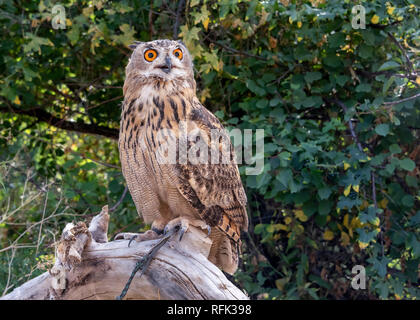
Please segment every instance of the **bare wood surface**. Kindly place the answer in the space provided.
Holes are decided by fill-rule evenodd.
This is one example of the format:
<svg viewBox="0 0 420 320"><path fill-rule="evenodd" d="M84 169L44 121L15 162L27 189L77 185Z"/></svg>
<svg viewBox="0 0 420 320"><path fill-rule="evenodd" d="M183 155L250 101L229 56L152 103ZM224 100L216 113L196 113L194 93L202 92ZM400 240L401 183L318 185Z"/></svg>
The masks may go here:
<svg viewBox="0 0 420 320"><path fill-rule="evenodd" d="M9 300L17 299L31 300L60 299L66 300L73 299L115 299L121 292L138 259L145 255L159 240L154 240L139 242L134 241L128 248L128 240L118 240L107 242L107 233L109 217L107 205L100 214L94 217L88 229L82 221L76 224L68 224L63 231L63 235L58 245L55 264L51 270L27 282L0 299ZM204 231L190 226L180 243L176 235L160 249L143 276L136 275L129 289L125 299L217 299L244 300L248 299L247 295L231 283L220 270L207 259L211 242Z"/></svg>

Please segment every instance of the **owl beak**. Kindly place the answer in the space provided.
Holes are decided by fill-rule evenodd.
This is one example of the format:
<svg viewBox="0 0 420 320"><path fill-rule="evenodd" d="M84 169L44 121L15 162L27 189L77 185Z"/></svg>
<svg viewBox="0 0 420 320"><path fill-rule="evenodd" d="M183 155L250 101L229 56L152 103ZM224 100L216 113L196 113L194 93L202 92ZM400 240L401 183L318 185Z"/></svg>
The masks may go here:
<svg viewBox="0 0 420 320"><path fill-rule="evenodd" d="M159 67L163 70L161 71L163 71L168 74L171 70L172 69L172 65L171 60L169 56L166 56L165 60L165 64Z"/></svg>

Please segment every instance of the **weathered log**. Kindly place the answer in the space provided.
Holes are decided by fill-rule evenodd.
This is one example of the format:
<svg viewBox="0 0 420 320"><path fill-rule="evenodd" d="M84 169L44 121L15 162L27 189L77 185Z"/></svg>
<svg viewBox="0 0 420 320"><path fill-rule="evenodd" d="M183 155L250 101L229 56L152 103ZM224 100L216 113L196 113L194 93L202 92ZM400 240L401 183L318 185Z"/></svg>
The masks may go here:
<svg viewBox="0 0 420 320"><path fill-rule="evenodd" d="M49 271L27 282L0 299L19 299L32 300L55 299L115 299L122 291L137 261L146 254L160 239L140 242L133 241L128 248L128 240L115 240L107 243L107 233L109 217L107 205L100 214L94 217L88 229L82 221L76 224L68 224L63 231L63 235L57 248L56 261L54 267ZM243 300L248 299L247 295L231 283L220 270L207 259L211 244L211 241L201 229L190 227L179 242L177 236L172 237L158 252L143 275L136 274L126 295L125 299L238 299Z"/></svg>

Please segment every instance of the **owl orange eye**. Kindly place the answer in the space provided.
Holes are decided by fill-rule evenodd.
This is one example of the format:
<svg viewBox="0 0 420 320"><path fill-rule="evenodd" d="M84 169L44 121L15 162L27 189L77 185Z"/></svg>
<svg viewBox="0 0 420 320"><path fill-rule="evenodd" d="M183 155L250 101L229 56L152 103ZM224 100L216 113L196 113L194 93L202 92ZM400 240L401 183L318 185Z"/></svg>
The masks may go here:
<svg viewBox="0 0 420 320"><path fill-rule="evenodd" d="M144 54L144 58L148 61L150 62L154 60L157 56L157 52L156 51L152 49L148 49Z"/></svg>
<svg viewBox="0 0 420 320"><path fill-rule="evenodd" d="M173 53L175 56L176 57L180 60L182 59L183 55L182 50L178 48L174 50Z"/></svg>

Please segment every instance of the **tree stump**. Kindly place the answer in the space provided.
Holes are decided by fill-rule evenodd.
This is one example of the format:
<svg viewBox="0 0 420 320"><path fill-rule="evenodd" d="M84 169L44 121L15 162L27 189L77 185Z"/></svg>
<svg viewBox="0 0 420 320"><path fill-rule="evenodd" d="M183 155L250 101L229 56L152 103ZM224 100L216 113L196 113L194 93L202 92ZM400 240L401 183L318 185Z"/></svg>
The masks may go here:
<svg viewBox="0 0 420 320"><path fill-rule="evenodd" d="M51 270L27 282L0 299L7 300L19 299L28 300L61 299L65 300L76 299L116 299L123 289L137 261L146 254L160 239L140 242L133 241L128 248L128 240L121 240L107 241L107 234L109 218L108 206L104 206L101 213L93 218L88 229L85 223L69 224L64 228L62 236L57 248L55 264ZM190 226L180 242L177 236L172 237L158 252L143 275L137 273L132 282L125 299L214 299L245 300L249 299L246 294L232 284L219 269L207 259L211 242L204 231Z"/></svg>

